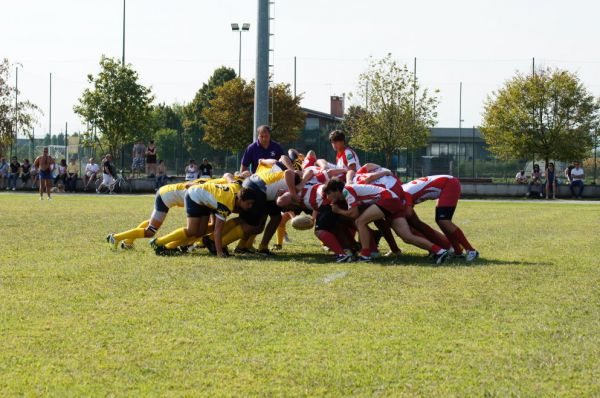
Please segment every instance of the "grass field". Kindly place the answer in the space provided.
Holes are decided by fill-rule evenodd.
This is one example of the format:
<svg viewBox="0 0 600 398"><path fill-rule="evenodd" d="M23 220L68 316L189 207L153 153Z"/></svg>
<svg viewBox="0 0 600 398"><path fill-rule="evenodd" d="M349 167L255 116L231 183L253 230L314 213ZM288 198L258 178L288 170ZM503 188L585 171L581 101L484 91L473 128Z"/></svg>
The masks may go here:
<svg viewBox="0 0 600 398"><path fill-rule="evenodd" d="M151 213L153 197L58 196L51 202L39 202L36 195L0 194L0 397L9 396L323 396L600 396L600 255L598 231L600 204L461 202L455 218L483 256L473 267L458 261L435 268L419 250L405 247L405 259L369 264L334 264L319 248L310 232L291 232L292 242L276 260L237 257L218 260L209 256L156 257L144 240L131 252L111 252L105 243L105 234L133 227ZM181 209L172 211L162 233L182 224L184 215ZM418 209L422 219L432 220L433 204L422 204Z"/></svg>

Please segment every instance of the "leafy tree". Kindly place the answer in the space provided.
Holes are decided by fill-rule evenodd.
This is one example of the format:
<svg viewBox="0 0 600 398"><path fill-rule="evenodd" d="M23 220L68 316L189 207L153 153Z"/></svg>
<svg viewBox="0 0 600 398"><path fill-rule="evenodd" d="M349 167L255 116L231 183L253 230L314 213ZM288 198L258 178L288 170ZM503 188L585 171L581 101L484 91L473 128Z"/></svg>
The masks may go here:
<svg viewBox="0 0 600 398"><path fill-rule="evenodd" d="M215 148L239 151L246 147L253 140L254 86L254 82L248 83L241 79L235 79L225 83L222 87L215 89L215 98L209 101L210 106L203 110L202 115L205 120L204 129L204 140ZM276 84L271 89L271 99L273 103L273 112L272 133L273 139L283 142L288 142L297 139L299 131L303 128L306 116L299 106L302 97L293 97L289 84Z"/></svg>
<svg viewBox="0 0 600 398"><path fill-rule="evenodd" d="M160 159L166 160L167 166L176 167L174 163L168 161L172 161L178 157L177 151L179 142L179 134L177 130L168 128L163 128L156 131L154 135L155 142Z"/></svg>
<svg viewBox="0 0 600 398"><path fill-rule="evenodd" d="M85 89L79 100L79 104L74 107L74 111L82 117L84 121L96 126L98 132L107 143L110 151L116 154L118 149L125 145L140 139L147 138L151 132L151 104L154 99L150 89L138 83L138 73L129 65L122 66L118 60L102 56L100 62L101 70L97 76L88 75L88 81L93 87Z"/></svg>
<svg viewBox="0 0 600 398"><path fill-rule="evenodd" d="M33 141L33 129L37 121L37 117L42 113L39 107L29 101L18 101L15 109L15 103L14 96L21 93L13 86L9 82L11 75L12 66L7 59L3 59L0 63L0 154L4 154L10 146L16 142L15 130L15 116L17 116L17 123L18 129L17 134L23 134Z"/></svg>
<svg viewBox="0 0 600 398"><path fill-rule="evenodd" d="M351 144L361 149L384 154L387 167L391 166L392 156L400 148L415 149L426 145L429 131L435 124L439 99L434 95L430 95L427 89L422 89L415 77L405 65L400 65L388 54L385 58L371 62L366 72L359 76L359 97L363 103L368 99L368 109L358 107L350 108L347 120L344 124L351 137ZM368 90L368 98L365 97Z"/></svg>
<svg viewBox="0 0 600 398"><path fill-rule="evenodd" d="M599 104L583 85L577 75L563 70L542 69L532 76L519 73L505 84L501 89L491 94L485 102L484 120L481 129L491 152L500 158L535 159L566 161L586 158L593 145L592 131L597 127Z"/></svg>

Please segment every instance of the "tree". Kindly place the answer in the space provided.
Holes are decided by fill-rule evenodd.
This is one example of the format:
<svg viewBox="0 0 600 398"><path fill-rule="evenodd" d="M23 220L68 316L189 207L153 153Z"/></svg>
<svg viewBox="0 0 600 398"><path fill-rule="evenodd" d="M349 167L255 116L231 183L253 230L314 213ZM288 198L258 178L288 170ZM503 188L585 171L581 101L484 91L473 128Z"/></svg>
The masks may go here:
<svg viewBox="0 0 600 398"><path fill-rule="evenodd" d="M129 65L122 66L118 60L102 56L100 62L101 70L97 76L88 75L88 82L94 87L85 89L79 100L79 104L74 107L74 111L82 117L84 121L96 126L98 132L108 145L109 151L116 154L118 149L124 145L148 137L151 132L151 104L154 99L150 89L138 83L138 73Z"/></svg>
<svg viewBox="0 0 600 398"><path fill-rule="evenodd" d="M248 83L239 78L227 82L221 87L214 90L215 98L209 101L210 107L204 108L202 115L205 121L204 128L204 140L214 148L239 151L246 147L253 140L254 88L254 81ZM271 89L271 99L273 106L272 138L278 141L287 142L297 139L299 132L305 124L306 115L300 108L301 97L293 97L289 84L276 84Z"/></svg>
<svg viewBox="0 0 600 398"><path fill-rule="evenodd" d="M388 54L385 58L371 62L366 72L359 76L359 96L362 102L368 101L368 108L354 107L349 107L349 114L343 126L351 137L351 144L364 150L384 153L386 166L390 167L393 154L400 148L415 149L426 145L429 131L435 124L439 100L435 95L431 96L427 89L421 89L417 79L408 69L405 65L400 65Z"/></svg>
<svg viewBox="0 0 600 398"><path fill-rule="evenodd" d="M33 139L33 128L37 121L37 117L42 113L39 107L29 101L18 101L15 109L15 103L14 96L21 94L15 87L10 85L9 81L11 77L12 66L7 59L3 59L0 63L0 154L4 154L10 146L14 144L19 133L23 134L31 140ZM15 119L17 122L18 132L15 126Z"/></svg>
<svg viewBox="0 0 600 398"><path fill-rule="evenodd" d="M543 159L547 163L551 160L566 161L588 157L593 145L592 131L597 128L599 104L583 85L575 74L562 70L542 69L532 76L519 73L505 84L500 90L491 94L486 101L483 119L482 132L491 152L503 159Z"/></svg>

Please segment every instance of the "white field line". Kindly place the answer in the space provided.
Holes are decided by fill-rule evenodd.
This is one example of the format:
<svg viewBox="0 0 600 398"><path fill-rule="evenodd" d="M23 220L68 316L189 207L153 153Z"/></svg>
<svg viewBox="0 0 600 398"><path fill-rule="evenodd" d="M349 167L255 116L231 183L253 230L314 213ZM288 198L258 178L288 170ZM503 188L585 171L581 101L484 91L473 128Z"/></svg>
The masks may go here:
<svg viewBox="0 0 600 398"><path fill-rule="evenodd" d="M348 272L344 271L339 271L341 272L336 272L328 275L321 279L321 282L325 284L329 284L338 279L344 278L344 277L348 275Z"/></svg>

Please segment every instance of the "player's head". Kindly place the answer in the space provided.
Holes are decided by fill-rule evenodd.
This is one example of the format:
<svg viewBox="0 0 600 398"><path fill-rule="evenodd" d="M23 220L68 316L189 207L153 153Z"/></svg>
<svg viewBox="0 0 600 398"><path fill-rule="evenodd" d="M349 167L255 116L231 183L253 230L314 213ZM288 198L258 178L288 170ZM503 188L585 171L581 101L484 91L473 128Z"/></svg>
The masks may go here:
<svg viewBox="0 0 600 398"><path fill-rule="evenodd" d="M257 138L260 145L266 148L270 145L271 137L271 128L266 125L262 125L257 128Z"/></svg>
<svg viewBox="0 0 600 398"><path fill-rule="evenodd" d="M43 150L43 154L46 155L48 154L48 147L44 147Z"/></svg>
<svg viewBox="0 0 600 398"><path fill-rule="evenodd" d="M256 191L249 189L245 188L241 188L236 197L236 206L243 210L247 210L251 208L254 204L256 200L257 196Z"/></svg>
<svg viewBox="0 0 600 398"><path fill-rule="evenodd" d="M578 161L574 161L573 164L575 168L579 168L580 166L580 162Z"/></svg>
<svg viewBox="0 0 600 398"><path fill-rule="evenodd" d="M345 184L340 179L334 178L327 182L324 188L324 191L327 197L331 202L335 202L339 200L343 199L343 191Z"/></svg>
<svg viewBox="0 0 600 398"><path fill-rule="evenodd" d="M333 130L329 135L329 140L333 148L337 151L342 151L345 147L345 134L340 130Z"/></svg>

